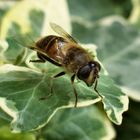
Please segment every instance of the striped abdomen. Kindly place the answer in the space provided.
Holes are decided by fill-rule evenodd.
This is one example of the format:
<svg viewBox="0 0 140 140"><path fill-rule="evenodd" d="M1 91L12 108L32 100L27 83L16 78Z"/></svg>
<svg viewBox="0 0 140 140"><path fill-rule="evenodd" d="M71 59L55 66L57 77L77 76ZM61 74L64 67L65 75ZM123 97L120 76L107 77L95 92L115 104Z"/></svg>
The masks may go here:
<svg viewBox="0 0 140 140"><path fill-rule="evenodd" d="M67 44L66 40L65 40L61 37L55 36L53 35L49 35L51 36L47 36L43 38L38 41L37 40L36 46L42 49L47 55L49 57L59 63L62 63L63 57L64 57L62 53L61 49L64 45L66 42ZM46 56L38 52L37 53L37 54L39 58L44 58L45 60Z"/></svg>

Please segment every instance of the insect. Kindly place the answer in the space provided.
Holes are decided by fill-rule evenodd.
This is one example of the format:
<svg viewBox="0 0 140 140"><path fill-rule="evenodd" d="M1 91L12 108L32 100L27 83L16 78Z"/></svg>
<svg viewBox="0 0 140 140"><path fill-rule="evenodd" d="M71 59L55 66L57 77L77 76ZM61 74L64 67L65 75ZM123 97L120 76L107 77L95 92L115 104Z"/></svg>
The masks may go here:
<svg viewBox="0 0 140 140"><path fill-rule="evenodd" d="M75 108L77 105L78 98L77 94L74 84L75 77L85 82L87 86L92 86L94 82L95 84L94 89L99 96L99 93L97 89L97 84L99 76L99 72L101 68L100 64L96 61L93 58L90 53L80 46L75 39L68 34L63 28L58 25L54 23L50 23L51 28L57 33L61 36L50 35L42 38L35 43L35 47L30 47L30 49L37 51L38 60L30 60L30 62L44 62L48 61L53 64L57 66L65 68L63 69L65 70L61 72L54 76L54 78L56 78L65 75L67 72L72 74L71 78L71 82L73 89L73 90L75 97Z"/></svg>

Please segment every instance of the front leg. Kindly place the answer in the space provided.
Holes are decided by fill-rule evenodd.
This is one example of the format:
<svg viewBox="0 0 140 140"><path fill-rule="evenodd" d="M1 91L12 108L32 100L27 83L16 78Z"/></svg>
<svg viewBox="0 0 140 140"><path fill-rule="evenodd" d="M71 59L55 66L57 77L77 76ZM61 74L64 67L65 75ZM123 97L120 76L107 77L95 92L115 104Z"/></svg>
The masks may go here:
<svg viewBox="0 0 140 140"><path fill-rule="evenodd" d="M31 60L28 62L40 63L45 63L45 60L41 59L36 59L38 60Z"/></svg>
<svg viewBox="0 0 140 140"><path fill-rule="evenodd" d="M77 91L76 90L74 86L75 74L71 77L71 82L73 89L73 90L75 97L75 103L74 107L77 107L78 97Z"/></svg>
<svg viewBox="0 0 140 140"><path fill-rule="evenodd" d="M97 89L98 81L97 77L95 80L95 84L94 89L98 96L101 97L102 100L103 98L100 94Z"/></svg>

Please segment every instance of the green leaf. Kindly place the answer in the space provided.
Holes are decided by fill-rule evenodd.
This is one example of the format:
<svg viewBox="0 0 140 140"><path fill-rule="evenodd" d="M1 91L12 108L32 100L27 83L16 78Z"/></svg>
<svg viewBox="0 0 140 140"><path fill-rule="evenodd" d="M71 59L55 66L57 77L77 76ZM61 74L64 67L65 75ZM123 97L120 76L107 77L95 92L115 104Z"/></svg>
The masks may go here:
<svg viewBox="0 0 140 140"><path fill-rule="evenodd" d="M6 108L11 111L7 113L13 117L12 125L13 131L25 131L30 130L37 129L45 125L51 118L58 109L68 107L74 107L75 97L73 93L73 90L70 83L70 79L67 75L53 80L53 91L52 96L48 97L48 99L44 100L38 100L42 97L48 96L50 95L52 79L51 77L61 71L57 68L56 70L54 66L55 71L44 73L39 73L27 68L10 65L5 65L0 67L0 96L3 97L2 103L1 108ZM127 109L128 105L128 100L126 96L115 86L108 76L102 74L99 80L99 84L98 86L100 94L103 96L103 101L105 109L110 119L115 123L120 124L122 119L121 114ZM86 106L100 101L100 99L92 88L87 87L83 82L75 82L75 86L78 94L78 106ZM6 103L11 100L13 103L14 107L7 106ZM63 82L63 88L61 87ZM8 100L4 100L5 97Z"/></svg>
<svg viewBox="0 0 140 140"><path fill-rule="evenodd" d="M136 102L132 100L130 100L129 106L129 110L124 114L124 118L123 122L121 126L116 126L116 131L118 135L117 136L116 140L135 140L140 138L140 128L139 130L140 124L140 119L139 114L140 116L140 112L139 105L140 107L140 102Z"/></svg>
<svg viewBox="0 0 140 140"><path fill-rule="evenodd" d="M23 1L23 2L16 3L7 13L4 17L2 21L1 30L1 37L3 40L6 39L7 36L12 36L14 41L15 41L14 38L15 38L22 35L22 34L27 35L27 34L34 35L33 37L39 36L41 31L41 28L37 28L37 26L42 27L44 18L44 13L39 9L35 9L35 3L33 4L28 4L31 5L27 7L27 1ZM18 64L17 63L18 60L20 64L23 60L23 59L24 58L18 59L20 58L22 53L22 57L24 57L24 48L19 47L16 43L10 43L10 45L8 45L7 49L4 54L6 60L4 61L8 61L10 63ZM20 14L22 13L22 20L19 20L19 14ZM24 8L24 12L22 12L22 8L23 10ZM36 18L37 16L38 18L38 19ZM37 22L34 21L37 20ZM34 20L29 20L32 19ZM35 23L37 24L34 24Z"/></svg>
<svg viewBox="0 0 140 140"><path fill-rule="evenodd" d="M83 108L71 109L60 110L52 119L45 128L42 129L42 137L46 138L44 139L55 140L71 140L71 138L74 140L87 140L85 139L92 140L99 140L103 139L112 140L110 139L114 138L115 134L114 130L110 123L104 115L99 110L99 109L94 106L90 106L90 107Z"/></svg>
<svg viewBox="0 0 140 140"><path fill-rule="evenodd" d="M129 16L132 9L132 4L131 0L116 1L114 0L88 0L88 2L85 0L68 0L68 4L72 20L72 21L76 21L82 24L86 24L87 28L90 24L90 22L94 22L100 19L108 16L117 15L121 15L125 17L127 17Z"/></svg>
<svg viewBox="0 0 140 140"><path fill-rule="evenodd" d="M107 29L106 26L106 25L101 27L104 29L106 28L106 30L101 34L106 34L105 38L104 36L104 41L100 47L99 51L98 51L101 57L103 63L109 72L112 77L116 80L118 84L129 88L134 90L132 91L140 91L139 82L139 77L136 75L139 73L140 69L139 58L140 54L139 49L140 49L139 32L130 27L131 26L126 25L126 23L121 20L117 21L116 19L116 21L112 21L108 27ZM108 37L110 41L106 41ZM103 39L103 36L101 36L101 39Z"/></svg>
<svg viewBox="0 0 140 140"><path fill-rule="evenodd" d="M9 125L9 121L5 120L0 118L0 128L6 125ZM0 112L1 112L3 112L1 110L0 108ZM0 117L1 117L1 113L0 113ZM6 112L5 114L7 115Z"/></svg>
<svg viewBox="0 0 140 140"><path fill-rule="evenodd" d="M5 58L4 53L8 47L8 43L6 41L0 40L0 65L4 63L5 62Z"/></svg>
<svg viewBox="0 0 140 140"><path fill-rule="evenodd" d="M129 18L129 22L133 25L139 30L140 24L139 20L140 22L140 4L139 0L132 0L133 5L133 9Z"/></svg>
<svg viewBox="0 0 140 140"><path fill-rule="evenodd" d="M139 47L139 31L130 26L122 17L115 17L117 16L108 17L108 15L112 14L111 10L107 6L112 8L112 7L108 0L103 3L108 3L105 9L101 7L106 4L101 4L100 1L96 2L96 0L92 1L90 1L87 3L83 0L82 2L78 4L77 8L74 7L74 3L78 1L73 1L69 1L69 7L75 10L70 10L72 15L71 20L72 18L73 30L73 36L74 36L80 40L80 42L87 43L93 43L97 45L98 47L97 51L99 60L101 60L103 64L106 68L109 73L117 83L119 85L123 86L123 88L122 88L128 95L137 100L140 100L139 92L140 90L139 81L139 77L137 76L140 70L139 59L140 54ZM140 5L138 0L133 0L133 5L134 5L132 13L129 19L131 23L138 24L139 20L139 5ZM116 1L116 3L122 2L127 8L125 9L132 7L131 1ZM79 16L83 11L83 15L80 19ZM106 15L106 11L110 11L111 12ZM100 20L96 21L95 22L97 16ZM93 5L98 8L93 9ZM86 11L87 5L89 10L87 10ZM99 16L98 15L99 13L103 13ZM102 18L102 17L106 17L107 18ZM123 6L122 4L119 6ZM102 12L98 12L98 10L100 11ZM92 11L95 10L95 12ZM133 68L133 73L132 71Z"/></svg>
<svg viewBox="0 0 140 140"><path fill-rule="evenodd" d="M17 1L1 1L0 4L0 24L1 26L1 22L6 13L16 2Z"/></svg>
<svg viewBox="0 0 140 140"><path fill-rule="evenodd" d="M10 122L12 121L12 118L6 113L7 109L5 112L0 108L0 118L9 123ZM0 106L2 106L1 104ZM1 126L1 122L0 124Z"/></svg>
<svg viewBox="0 0 140 140"><path fill-rule="evenodd" d="M107 18L102 20L95 24L93 22L89 28L88 28L84 25L80 24L77 22L73 22L73 33L80 41L85 42L83 43L90 42L96 44L98 47L97 51L99 60L101 61L111 76L115 80L117 84L127 88L129 90L124 90L128 93L127 94L134 98L139 99L136 97L138 97L140 89L139 82L139 78L138 74L140 70L140 65L139 61L140 53L139 48L140 50L140 46L139 35L140 37L139 31L136 30L128 25L127 24L125 20L119 17L110 17L112 18ZM140 100L140 95L139 98Z"/></svg>
<svg viewBox="0 0 140 140"><path fill-rule="evenodd" d="M9 126L7 125L2 126L4 127L0 127L0 139L3 140L35 140L35 136L33 134L29 133L27 133L15 134L11 132Z"/></svg>
<svg viewBox="0 0 140 140"><path fill-rule="evenodd" d="M27 68L18 67L10 65L6 65L1 67L1 79L0 77L1 82L0 87L0 96L5 97L9 100L11 100L16 103L15 104L17 111L12 110L9 114L10 115L14 118L12 125L14 131L23 131L27 130L34 129L47 122L56 111L59 108L63 106L69 106L73 107L75 101L75 97L73 93L73 89L71 88L70 81L68 77L59 78L53 81L53 95L47 99L43 101L38 99L45 96L50 95L50 82L51 78L49 73L45 74L38 73L31 70ZM96 94L94 93L92 89L88 89L84 87L81 83L78 83L79 87L78 85L77 91L79 94L79 106L83 106L91 104L96 102L99 101ZM3 100L2 109L6 103ZM87 98L87 102L81 103ZM64 87L62 90L62 82Z"/></svg>
<svg viewBox="0 0 140 140"><path fill-rule="evenodd" d="M46 124L51 118L57 110L61 108L72 107L74 106L75 96L74 98L73 90L70 84L70 77L66 76L53 80L53 95L47 99L43 101L38 100L40 97L49 96L51 91L51 85L52 79L51 77L61 71L61 69L51 66L43 65L44 73L38 72L31 69L21 67L17 67L12 65L6 65L1 67L0 89L1 103L1 108L8 114L13 118L12 125L13 131L26 131L31 130L38 129ZM46 13L46 5L45 8L42 0L40 5L37 1L34 4L29 6L29 2L26 0L18 3L5 17L3 21L3 29L2 33L4 37L10 34L14 34L13 29L19 34L24 34L23 38L24 37L28 38L28 35L33 35L33 37L37 37L38 35L42 34L47 26L43 26L41 29L37 27L40 27L49 21L54 21L53 17L58 21L57 24L62 25L64 24L64 28L70 33L69 19L67 7L65 2L61 1L64 8L65 9L64 16L67 20L62 24L58 24L64 21L62 20L60 21L61 14L60 10L56 9L54 13L49 10ZM97 87L102 97L103 97L102 101L106 112L111 121L117 124L120 124L122 120L122 113L127 110L128 106L128 99L114 83L109 76L101 73L100 75L98 87ZM101 99L98 97L93 89L88 87L82 82L77 81L75 84L76 89L78 93L78 106L86 106L100 101ZM21 49L16 43L8 41L10 47L5 52L4 56L9 60L13 59L15 64L20 64L24 57L23 53L24 49ZM24 19L25 20L24 27L21 21L17 20L22 8L25 8ZM56 2L47 0L49 1L44 1L47 5L48 9L52 9L52 7L58 7ZM85 36L85 39L88 43L92 36L89 38ZM36 65L31 66L31 63L29 66L34 69ZM12 103L12 108L7 105ZM30 54L30 58L35 55ZM89 30L85 29L83 33ZM26 40L22 40L24 44ZM62 82L64 87L62 90ZM90 16L88 20L92 19ZM48 34L50 33L48 27ZM82 36L84 34L78 33ZM43 70L39 67L40 71ZM45 21L47 18L47 22Z"/></svg>
<svg viewBox="0 0 140 140"><path fill-rule="evenodd" d="M110 77L105 75L101 75L99 79L99 83L98 88L99 93L103 96L102 103L103 101L104 108L107 114L111 121L119 125L122 123L122 114L123 112L128 110L128 98L114 83Z"/></svg>
<svg viewBox="0 0 140 140"><path fill-rule="evenodd" d="M14 42L16 42L15 40L18 40L16 43L9 43L9 45L7 49L4 54L6 60L4 60L9 62L7 63L12 63L18 65L25 61L25 59L27 55L27 53L25 49L20 47L16 44L20 43L23 45L31 45L27 43L30 42L34 42L39 38L42 36L45 36L52 33L52 31L49 26L49 22L54 22L62 26L68 30L70 33L71 28L70 26L70 22L68 10L65 0L62 0L58 3L64 8L59 8L56 3L55 0L44 0L36 1L32 0L28 1L29 0L25 0L17 3L10 9L4 17L1 24L1 36L0 36L3 40L12 35ZM20 35L22 38L26 37L26 40L19 40L18 39ZM54 8L55 6L55 10L51 10ZM60 17L64 17L61 20ZM23 11L24 8L24 13Z"/></svg>

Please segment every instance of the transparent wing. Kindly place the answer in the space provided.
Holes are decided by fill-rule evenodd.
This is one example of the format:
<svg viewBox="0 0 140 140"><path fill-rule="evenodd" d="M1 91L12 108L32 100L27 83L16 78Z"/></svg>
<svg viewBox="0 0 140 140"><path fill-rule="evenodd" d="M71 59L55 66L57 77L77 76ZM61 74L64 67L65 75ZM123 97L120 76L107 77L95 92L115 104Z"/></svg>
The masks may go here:
<svg viewBox="0 0 140 140"><path fill-rule="evenodd" d="M63 37L69 40L70 41L71 41L75 43L77 43L77 41L71 36L61 27L58 25L54 23L50 23L51 28L57 33Z"/></svg>
<svg viewBox="0 0 140 140"><path fill-rule="evenodd" d="M35 41L28 35L24 36L20 35L17 35L13 36L8 36L6 39L7 41L13 43L11 44L16 44L21 47L25 47L28 48L28 46L35 46Z"/></svg>
<svg viewBox="0 0 140 140"><path fill-rule="evenodd" d="M20 47L22 47L30 49L40 53L41 54L46 56L47 57L48 57L46 53L45 53L43 49L36 47L36 45L34 41L34 40L31 39L30 36L25 36L27 37L23 36L10 36L8 37L7 37L6 41L7 39L8 43L12 44L16 44Z"/></svg>

